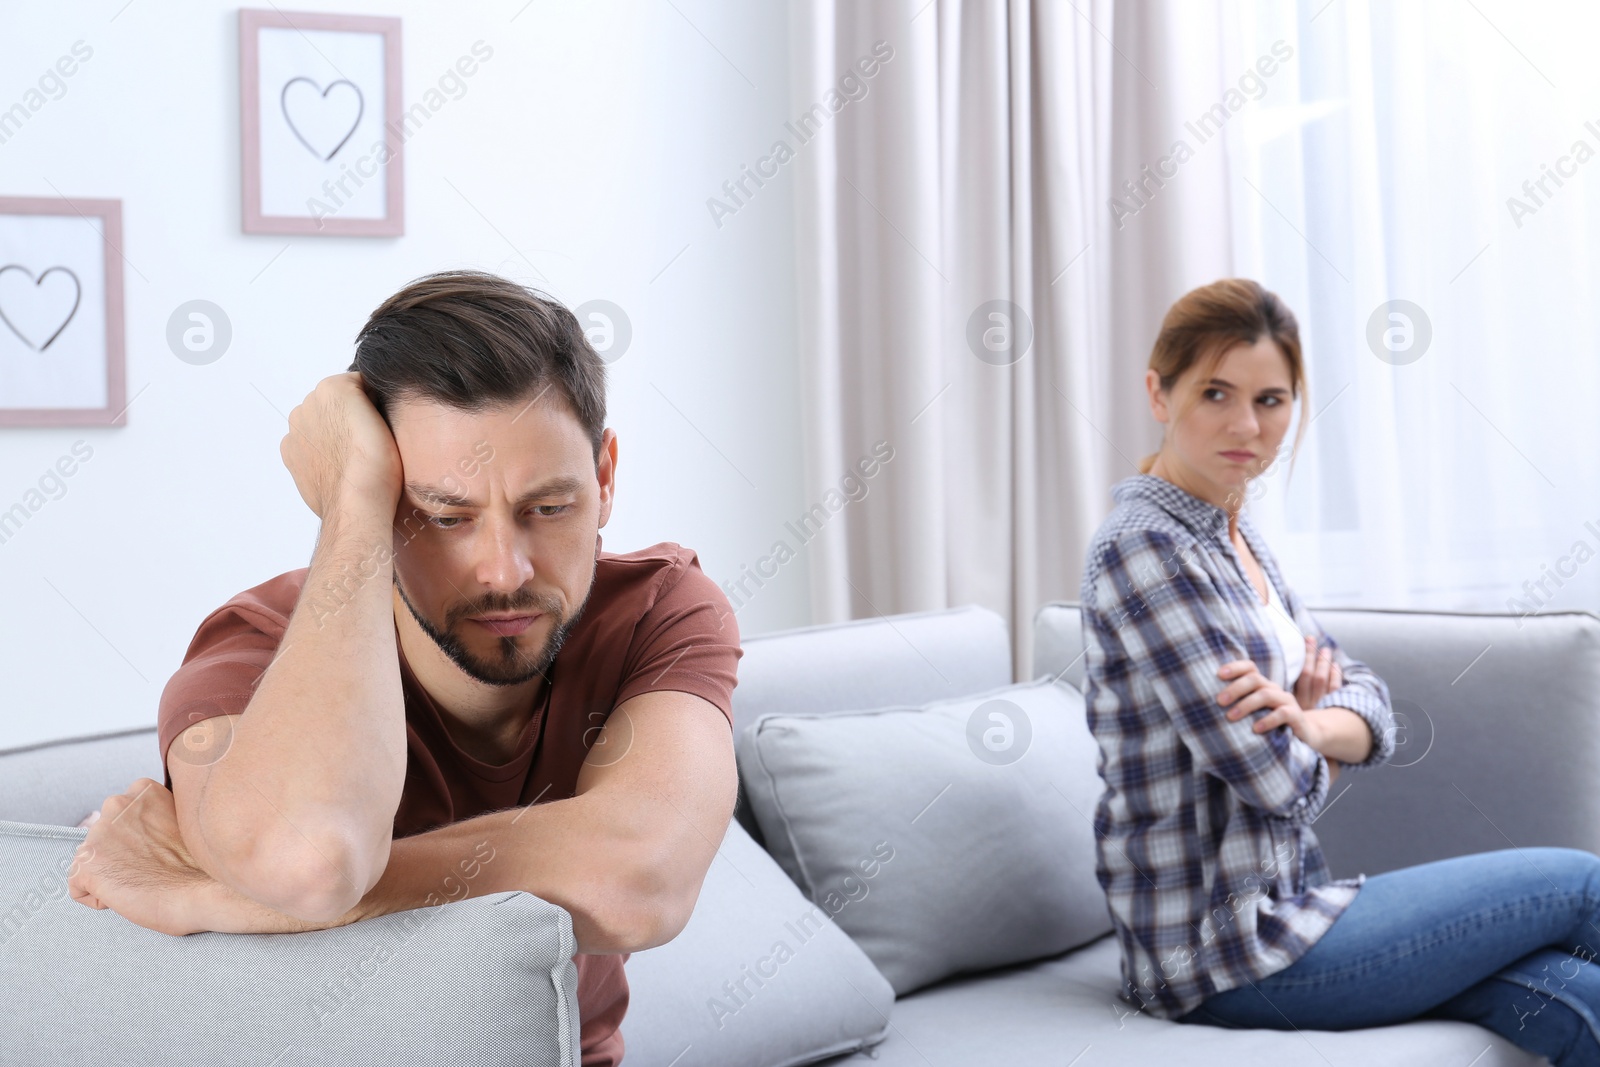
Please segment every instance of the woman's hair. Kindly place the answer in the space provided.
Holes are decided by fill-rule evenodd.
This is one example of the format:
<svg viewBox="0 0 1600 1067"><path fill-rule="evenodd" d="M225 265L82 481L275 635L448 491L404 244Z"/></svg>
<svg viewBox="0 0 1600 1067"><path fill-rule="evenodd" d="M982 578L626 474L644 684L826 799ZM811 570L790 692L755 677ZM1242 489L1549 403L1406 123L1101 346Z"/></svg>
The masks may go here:
<svg viewBox="0 0 1600 1067"><path fill-rule="evenodd" d="M432 273L408 284L377 307L359 333L351 371L359 371L367 394L387 422L394 402L426 399L470 413L520 401L548 388L564 399L582 426L598 459L605 419L606 364L589 342L574 314L555 299L496 275L480 271L462 270Z"/></svg>
<svg viewBox="0 0 1600 1067"><path fill-rule="evenodd" d="M1250 345L1270 337L1288 362L1292 394L1302 401L1302 418L1295 437L1295 448L1305 432L1307 387L1297 322L1292 312L1277 296L1252 279L1234 278L1220 280L1188 292L1173 304L1165 316L1148 365L1158 373L1161 390L1170 392L1176 381L1198 364L1211 371L1226 351L1238 344ZM1153 453L1139 462L1140 473L1147 473L1158 455Z"/></svg>

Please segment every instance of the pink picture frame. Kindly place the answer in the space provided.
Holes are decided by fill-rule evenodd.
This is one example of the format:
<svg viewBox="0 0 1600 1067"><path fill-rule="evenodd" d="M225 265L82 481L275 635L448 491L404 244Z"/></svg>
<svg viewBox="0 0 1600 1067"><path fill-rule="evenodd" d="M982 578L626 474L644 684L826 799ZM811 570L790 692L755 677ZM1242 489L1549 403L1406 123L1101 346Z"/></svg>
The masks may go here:
<svg viewBox="0 0 1600 1067"><path fill-rule="evenodd" d="M93 426L126 426L126 373L121 200L112 199L0 197L0 359L65 360L76 366L0 368L0 427ZM17 405L27 375L38 375L28 393L58 395L80 390L91 381L95 392L104 373L104 403L79 406ZM76 293L68 304L64 287L69 277Z"/></svg>
<svg viewBox="0 0 1600 1067"><path fill-rule="evenodd" d="M334 236L400 236L404 234L404 184L401 59L401 19L393 17L281 11L276 9L239 9L241 93L242 229L244 233ZM333 46L329 34L354 35L345 51ZM263 81L282 88L268 100ZM287 30L269 38L264 48L263 34ZM360 38L375 36L382 42L360 42ZM381 191L372 186L381 174Z"/></svg>

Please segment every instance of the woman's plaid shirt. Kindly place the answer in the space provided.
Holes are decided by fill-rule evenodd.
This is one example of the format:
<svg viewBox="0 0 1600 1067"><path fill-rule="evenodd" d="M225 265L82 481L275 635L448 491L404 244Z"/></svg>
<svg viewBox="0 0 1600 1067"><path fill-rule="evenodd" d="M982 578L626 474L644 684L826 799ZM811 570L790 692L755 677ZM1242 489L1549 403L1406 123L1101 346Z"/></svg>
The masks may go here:
<svg viewBox="0 0 1600 1067"><path fill-rule="evenodd" d="M1329 800L1328 762L1283 725L1262 735L1252 732L1257 713L1231 723L1215 696L1225 687L1216 670L1227 661L1250 658L1267 678L1286 688L1284 659L1267 614L1228 535L1226 512L1158 477L1137 474L1112 488L1116 506L1093 539L1082 584L1088 721L1101 749L1097 767L1106 787L1096 809L1097 871L1122 948L1123 997L1139 1009L1167 1019L1181 1016L1215 993L1255 982L1290 965L1311 947L1355 897L1365 875L1332 881L1311 826ZM1360 768L1386 762L1394 749L1388 686L1365 665L1348 657L1324 631L1279 574L1275 559L1243 512L1239 531L1300 629L1333 650L1344 684L1315 705L1346 707L1363 717L1373 734L1372 752Z"/></svg>

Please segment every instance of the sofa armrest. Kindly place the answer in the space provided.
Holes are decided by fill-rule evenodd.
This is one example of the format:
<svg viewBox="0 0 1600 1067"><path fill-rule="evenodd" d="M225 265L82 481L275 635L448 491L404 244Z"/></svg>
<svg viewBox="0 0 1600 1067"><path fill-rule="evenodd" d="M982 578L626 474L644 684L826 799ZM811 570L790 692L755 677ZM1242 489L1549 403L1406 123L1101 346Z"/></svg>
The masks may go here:
<svg viewBox="0 0 1600 1067"><path fill-rule="evenodd" d="M0 820L72 827L89 812L97 810L107 796L123 792L135 780L143 776L162 782L164 770L158 749L156 728L152 726L108 733L66 738L0 751Z"/></svg>
<svg viewBox="0 0 1600 1067"><path fill-rule="evenodd" d="M0 1043L0 1064L158 1063L175 1067L208 1067L221 1063L384 1065L469 1063L486 1067L580 1067L581 1043L574 936L568 911L525 892L508 891L375 917L340 927L289 934L198 933L178 938L137 926L111 909L95 910L71 899L66 886L86 831L0 820L0 997L10 1022Z"/></svg>

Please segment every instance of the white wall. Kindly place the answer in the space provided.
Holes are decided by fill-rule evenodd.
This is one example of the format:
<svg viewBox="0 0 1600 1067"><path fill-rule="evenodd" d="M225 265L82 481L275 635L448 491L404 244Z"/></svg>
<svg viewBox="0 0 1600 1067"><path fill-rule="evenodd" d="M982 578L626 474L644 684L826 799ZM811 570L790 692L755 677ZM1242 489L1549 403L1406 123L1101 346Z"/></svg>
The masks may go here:
<svg viewBox="0 0 1600 1067"><path fill-rule="evenodd" d="M277 455L287 413L320 379L349 365L352 337L375 305L413 276L456 265L492 269L548 290L571 306L598 297L619 303L633 320L633 345L611 368L610 421L620 435L619 500L604 540L611 551L674 540L697 549L707 572L722 582L768 551L783 522L802 511L790 178L783 174L718 229L705 202L777 138L788 109L786 5L705 0L502 0L494 3L340 0L327 10L402 16L405 99L413 102L481 38L494 55L406 144L406 236L394 239L241 235L236 7L207 0L106 0L80 4L7 4L0 12L0 111L13 105L80 39L94 54L0 149L0 195L121 198L124 222L129 397L137 393L122 429L0 429L0 510L15 502L80 438L95 453L0 551L0 667L5 673L0 746L153 723L159 695L203 616L240 590L308 562L317 527ZM165 343L166 319L179 304L199 297L220 304L233 322L233 345L218 362L198 367L177 360ZM790 564L738 612L744 635L808 622L806 560Z"/></svg>

